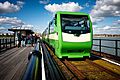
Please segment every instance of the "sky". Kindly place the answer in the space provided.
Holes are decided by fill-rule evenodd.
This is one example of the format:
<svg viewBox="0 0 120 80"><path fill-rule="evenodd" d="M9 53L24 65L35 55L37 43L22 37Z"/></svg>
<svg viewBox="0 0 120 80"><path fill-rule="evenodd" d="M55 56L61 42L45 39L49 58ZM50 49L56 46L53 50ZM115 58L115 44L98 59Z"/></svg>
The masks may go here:
<svg viewBox="0 0 120 80"><path fill-rule="evenodd" d="M120 0L0 0L0 32L2 32L8 29L8 28L17 27L21 27L19 26L25 27L29 27L33 29L36 32L42 33L47 26L48 28L48 23L51 21L54 16L54 14L58 11L65 11L78 12L82 12L90 14L91 19L93 26L93 33L96 34L120 34Z"/></svg>

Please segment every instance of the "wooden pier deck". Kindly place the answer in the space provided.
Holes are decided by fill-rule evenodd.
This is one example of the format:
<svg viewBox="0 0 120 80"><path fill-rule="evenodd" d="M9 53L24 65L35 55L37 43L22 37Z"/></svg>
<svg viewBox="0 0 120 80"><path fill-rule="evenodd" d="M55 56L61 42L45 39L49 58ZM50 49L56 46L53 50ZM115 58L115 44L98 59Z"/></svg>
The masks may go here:
<svg viewBox="0 0 120 80"><path fill-rule="evenodd" d="M18 47L14 48L11 49L0 53L0 80L21 80L22 77L26 69L28 62L28 56L29 52L33 50L33 47L25 47L17 48Z"/></svg>

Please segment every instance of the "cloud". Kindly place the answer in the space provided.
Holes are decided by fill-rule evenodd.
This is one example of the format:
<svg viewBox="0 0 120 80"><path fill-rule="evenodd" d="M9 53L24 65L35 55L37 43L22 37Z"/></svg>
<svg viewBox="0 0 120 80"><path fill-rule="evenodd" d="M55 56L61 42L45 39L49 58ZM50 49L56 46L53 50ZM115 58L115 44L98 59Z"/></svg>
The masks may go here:
<svg viewBox="0 0 120 80"><path fill-rule="evenodd" d="M24 28L31 29L35 26L28 24L26 24L21 26Z"/></svg>
<svg viewBox="0 0 120 80"><path fill-rule="evenodd" d="M0 12L1 14L6 13L10 13L19 11L22 7L24 3L21 1L17 1L17 4L16 5L11 3L7 1L3 3L0 3Z"/></svg>
<svg viewBox="0 0 120 80"><path fill-rule="evenodd" d="M96 17L107 17L120 16L120 7L119 3L120 5L120 0L97 0L96 3L96 4L91 12L91 16L92 15Z"/></svg>
<svg viewBox="0 0 120 80"><path fill-rule="evenodd" d="M118 20L113 23L115 25L120 25L120 20Z"/></svg>
<svg viewBox="0 0 120 80"><path fill-rule="evenodd" d="M33 30L33 25L27 24L23 24L25 25L17 26L12 26L12 29L28 29Z"/></svg>
<svg viewBox="0 0 120 80"><path fill-rule="evenodd" d="M94 27L93 30L94 34L120 34L120 26L116 26L112 25L111 26L107 25L106 26L100 27Z"/></svg>
<svg viewBox="0 0 120 80"><path fill-rule="evenodd" d="M29 29L33 29L34 26L29 24L27 24L21 20L16 17L0 17L0 25L2 26L7 25L11 25L12 28L16 28Z"/></svg>
<svg viewBox="0 0 120 80"><path fill-rule="evenodd" d="M113 28L114 27L108 26L106 26L101 29L105 30L109 30Z"/></svg>
<svg viewBox="0 0 120 80"><path fill-rule="evenodd" d="M120 16L120 0L97 0L96 3L96 4L91 11L90 14L92 17L93 19L94 17L94 22L98 22L98 19L101 19L101 22L104 18L105 17L115 17Z"/></svg>
<svg viewBox="0 0 120 80"><path fill-rule="evenodd" d="M50 0L40 0L39 2L42 4L48 4Z"/></svg>
<svg viewBox="0 0 120 80"><path fill-rule="evenodd" d="M33 27L35 26L28 24L27 24L21 20L16 17L2 17L1 15L0 20L0 33L2 33L6 32L7 34L8 30L9 29L11 28L16 29L28 29L33 30Z"/></svg>
<svg viewBox="0 0 120 80"><path fill-rule="evenodd" d="M104 17L93 17L90 15L91 20L94 25L98 23L96 22L100 22L103 21Z"/></svg>
<svg viewBox="0 0 120 80"><path fill-rule="evenodd" d="M86 7L90 7L90 4L88 2L83 6Z"/></svg>
<svg viewBox="0 0 120 80"><path fill-rule="evenodd" d="M22 22L19 18L18 20L17 17L9 18L11 17L0 17L0 25L2 25L6 24L16 26L20 26L24 24L26 23Z"/></svg>
<svg viewBox="0 0 120 80"><path fill-rule="evenodd" d="M24 3L23 1L17 1L17 5L20 7L23 7Z"/></svg>
<svg viewBox="0 0 120 80"><path fill-rule="evenodd" d="M0 30L5 30L7 28L3 27L0 27Z"/></svg>
<svg viewBox="0 0 120 80"><path fill-rule="evenodd" d="M55 4L49 4L45 6L45 9L53 13L57 12L58 11L66 11L77 12L81 10L82 9L84 8L82 7L77 3L73 2L69 2L67 3L57 4L53 3Z"/></svg>

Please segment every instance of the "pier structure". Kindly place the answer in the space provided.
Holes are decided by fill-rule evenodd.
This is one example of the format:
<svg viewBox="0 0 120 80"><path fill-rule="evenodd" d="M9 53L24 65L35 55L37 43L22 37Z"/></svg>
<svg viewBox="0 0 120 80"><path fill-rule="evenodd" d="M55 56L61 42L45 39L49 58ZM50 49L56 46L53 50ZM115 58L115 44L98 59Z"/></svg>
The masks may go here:
<svg viewBox="0 0 120 80"><path fill-rule="evenodd" d="M19 31L22 35L26 36L30 34L33 34L34 33L31 27L14 27L7 30L9 31L13 31L14 32L15 44L17 44L18 36L17 35Z"/></svg>
<svg viewBox="0 0 120 80"><path fill-rule="evenodd" d="M119 43L120 42L119 40L104 40L107 41L107 42L112 41L115 43L114 46L110 47L111 46L101 44L103 40L101 40L97 39L99 44L93 44L93 46L97 46L98 48L98 50L92 50L91 53L91 58L75 59L60 59L54 54L54 50L48 45L42 42L42 40L38 40L38 41L33 48L33 46L22 47L20 48L15 47L8 50L7 48L5 51L1 51L0 56L0 71L1 69L0 75L0 79L3 80L22 80L20 79L27 80L38 80L40 79L45 80L68 79L68 80L72 79L79 80L77 79L86 80L86 79L88 80L92 79L97 80L106 79L110 79L119 80L120 78L120 60L119 51L120 49L118 45L116 47L116 42ZM103 47L114 49L115 53L114 51L115 54L111 54L107 53L104 52ZM92 40L95 41L96 39L94 39Z"/></svg>

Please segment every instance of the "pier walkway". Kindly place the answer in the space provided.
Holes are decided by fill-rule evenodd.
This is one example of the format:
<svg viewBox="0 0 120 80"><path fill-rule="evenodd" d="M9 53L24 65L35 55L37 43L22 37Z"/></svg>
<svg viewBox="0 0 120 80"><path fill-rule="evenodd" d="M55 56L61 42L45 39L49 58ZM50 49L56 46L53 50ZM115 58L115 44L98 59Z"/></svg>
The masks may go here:
<svg viewBox="0 0 120 80"><path fill-rule="evenodd" d="M3 52L0 52L0 80L20 80L22 77L26 69L28 62L28 56L29 52L33 50L33 47L23 47L19 48L15 47L15 48L10 49Z"/></svg>
<svg viewBox="0 0 120 80"><path fill-rule="evenodd" d="M8 46L6 46L10 44L7 44L2 43L0 49L0 80L22 80L20 79L27 80L41 80L41 78L43 78L43 74L44 76L45 74L45 78L43 80L46 78L46 79L50 79L48 75L53 65L50 67L49 65L47 67L47 64L49 64L54 63L56 64L54 65L58 65L57 68L59 67L61 68L57 70L59 71L63 70L62 74L67 75L67 76L64 77L70 77L71 80L71 77L68 72L70 72L72 71L65 72L67 68L64 68L60 66L63 63L58 63L58 58L57 61L54 61L54 60L50 63L49 63L49 59L48 61L47 57L54 55L47 55L45 56L47 48L45 51L41 44L41 42L39 42L34 46L36 47L28 47L30 46L24 47L22 47L18 48L14 46L16 45L10 45L14 47L15 48L10 47L8 50ZM92 56L95 57L96 55L99 56L89 64L91 65L92 62L96 65L99 66L95 68L100 68L101 71L99 71L100 72L105 70L107 69L108 71L104 72L107 74L112 76L112 79L117 80L119 80L116 78L120 78L119 76L120 76L119 69L120 71L120 56L119 52L120 48L119 42L120 44L120 40L109 40L109 41L101 39L93 39L98 41L96 45L96 43L93 43L93 47L98 47L98 50L94 50L94 48L91 52ZM105 48L108 48L113 49L113 53L115 54L109 54L104 52ZM104 42L104 41L112 43L113 41L114 46L110 46L102 43ZM86 61L80 61L80 62L76 64L79 65L83 62L86 64L86 63L90 63ZM29 55L30 61L28 61L28 56L31 51L32 51L31 58ZM83 72L84 72L82 75L85 73L88 74L90 73L86 71L85 72L83 68ZM77 70L72 72L81 71L82 70L74 69ZM42 55L42 65L41 63L41 53ZM111 75L115 73L117 75L113 76L115 75ZM101 78L98 79L94 79L97 80L101 80ZM48 51L49 54L50 54L51 51ZM72 63L75 63L75 61L72 61ZM105 64L103 64L101 66L101 62ZM97 70L93 71L90 72L95 72ZM102 73L103 77L102 78L104 78L104 73L103 75ZM53 59L55 58L56 60L56 57L53 57ZM84 68L87 66L85 64ZM54 67L53 70L54 71L55 71ZM44 73L44 75L43 72L40 71L44 71ZM7 40L5 41L8 43ZM45 61L45 58L47 59ZM43 66L44 63L45 66ZM47 68L51 67L49 69ZM67 74L65 73L68 73L68 76ZM42 77L41 76L39 75L42 75ZM100 62L100 66L99 64ZM93 67L92 69L94 69ZM97 72L98 74L98 70ZM47 72L48 74L46 74ZM95 74L97 73L93 73ZM77 74L76 76L78 76ZM96 78L95 76L94 78ZM5 50L2 50L3 49ZM97 63L94 63L95 62ZM108 74L109 73L111 74Z"/></svg>

